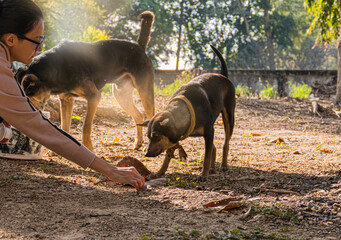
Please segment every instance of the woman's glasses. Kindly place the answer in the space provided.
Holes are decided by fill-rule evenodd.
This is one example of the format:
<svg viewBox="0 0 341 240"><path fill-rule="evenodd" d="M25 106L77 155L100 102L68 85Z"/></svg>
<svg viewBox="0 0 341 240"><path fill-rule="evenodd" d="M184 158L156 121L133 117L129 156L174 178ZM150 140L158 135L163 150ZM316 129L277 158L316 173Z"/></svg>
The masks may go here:
<svg viewBox="0 0 341 240"><path fill-rule="evenodd" d="M41 46L43 42L45 37L43 35L41 38L39 42L26 37L22 35L17 35L18 38L26 40L31 42L37 45L35 49L36 52L40 46Z"/></svg>

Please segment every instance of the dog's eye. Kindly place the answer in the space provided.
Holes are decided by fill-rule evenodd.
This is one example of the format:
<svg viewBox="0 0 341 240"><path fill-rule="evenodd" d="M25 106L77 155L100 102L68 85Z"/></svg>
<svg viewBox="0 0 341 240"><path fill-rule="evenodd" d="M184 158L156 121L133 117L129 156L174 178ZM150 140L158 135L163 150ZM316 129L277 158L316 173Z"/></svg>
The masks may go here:
<svg viewBox="0 0 341 240"><path fill-rule="evenodd" d="M161 137L159 134L155 133L152 134L152 139L155 140L159 140Z"/></svg>

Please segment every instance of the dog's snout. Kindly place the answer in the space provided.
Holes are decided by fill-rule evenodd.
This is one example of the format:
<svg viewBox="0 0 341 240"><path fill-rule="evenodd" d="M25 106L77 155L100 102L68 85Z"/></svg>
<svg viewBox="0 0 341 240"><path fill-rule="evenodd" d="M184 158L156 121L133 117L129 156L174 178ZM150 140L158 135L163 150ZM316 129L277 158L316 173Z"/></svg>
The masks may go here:
<svg viewBox="0 0 341 240"><path fill-rule="evenodd" d="M155 153L154 155L151 150L149 149L151 148L148 148L145 154L145 157L155 157Z"/></svg>
<svg viewBox="0 0 341 240"><path fill-rule="evenodd" d="M159 155L159 153L160 155L162 151L158 150L160 149L155 149L153 150L149 148L148 148L145 154L145 157L155 157Z"/></svg>

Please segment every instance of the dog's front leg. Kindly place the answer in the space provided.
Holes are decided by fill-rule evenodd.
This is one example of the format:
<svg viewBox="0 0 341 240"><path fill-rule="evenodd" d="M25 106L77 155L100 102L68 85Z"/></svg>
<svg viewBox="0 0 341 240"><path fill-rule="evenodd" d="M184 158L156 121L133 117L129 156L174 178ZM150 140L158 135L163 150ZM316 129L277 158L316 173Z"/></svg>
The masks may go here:
<svg viewBox="0 0 341 240"><path fill-rule="evenodd" d="M213 154L214 144L213 146L214 130L213 128L209 133L204 136L205 142L205 151L203 167L201 175L198 180L205 181L209 173L210 168L211 166L211 162Z"/></svg>
<svg viewBox="0 0 341 240"><path fill-rule="evenodd" d="M167 171L170 161L172 157L167 153L166 152L165 156L162 166L157 173L153 175L153 178L158 178L162 176ZM173 154L174 156L174 151Z"/></svg>
<svg viewBox="0 0 341 240"><path fill-rule="evenodd" d="M210 174L214 174L215 173L215 169L216 155L216 147L214 145L213 143L213 145L212 154L210 162L210 168L209 172Z"/></svg>
<svg viewBox="0 0 341 240"><path fill-rule="evenodd" d="M87 112L84 123L83 128L82 141L83 143L88 149L93 150L93 147L91 139L91 129L94 117L101 97L101 95L99 91L94 91L94 95L91 95L93 96L87 98L88 103L87 108Z"/></svg>
<svg viewBox="0 0 341 240"><path fill-rule="evenodd" d="M74 98L72 95L64 94L60 94L59 97L61 109L61 128L65 131L70 132L71 121L72 119L73 106L74 102Z"/></svg>

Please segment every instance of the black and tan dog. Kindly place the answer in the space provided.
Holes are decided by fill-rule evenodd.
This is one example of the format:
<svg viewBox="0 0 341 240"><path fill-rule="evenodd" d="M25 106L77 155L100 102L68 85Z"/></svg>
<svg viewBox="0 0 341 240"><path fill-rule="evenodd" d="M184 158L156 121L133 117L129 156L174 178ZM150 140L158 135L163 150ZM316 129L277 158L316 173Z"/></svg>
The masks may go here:
<svg viewBox="0 0 341 240"><path fill-rule="evenodd" d="M227 170L227 159L229 148L229 142L233 131L234 123L234 114L236 102L235 99L235 89L233 84L228 78L226 64L220 52L212 46L211 46L221 62L221 74L211 73L200 75L178 89L173 95L167 107L161 112L157 114L149 121L144 122L142 125L148 127L147 134L149 141L146 154L147 157L156 157L165 150L167 151L162 167L155 175L158 177L164 174L168 168L169 162L176 148L180 148L180 153L185 154L178 142L190 136L203 136L205 141L205 150L204 163L201 177L204 181L209 172L215 172L216 149L213 142L214 138L214 123L221 112L224 125L225 134L225 138L221 168Z"/></svg>
<svg viewBox="0 0 341 240"><path fill-rule="evenodd" d="M33 104L40 109L46 102L49 98L50 94L59 95L61 106L61 128L69 132L70 128L74 101L74 97L84 97L87 101L87 112L83 128L83 142L89 149L93 149L91 138L91 128L95 114L101 95L99 90L107 83L114 83L114 94L118 103L134 120L137 124L144 122L144 116L135 106L133 100L133 89L137 89L148 120L154 115L154 72L152 63L145 52L147 46L150 40L150 35L154 19L154 13L146 11L139 16L141 20L141 31L136 43L117 39L103 40L91 43L71 41L63 41L58 45L34 58L32 64L22 69L18 70L16 77L23 87L25 92L30 98ZM137 137L135 141L135 149L139 148L142 144L143 139L142 132L142 127L137 126Z"/></svg>

